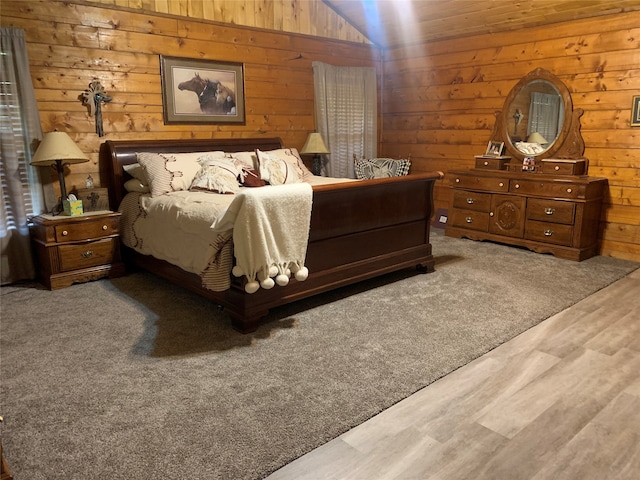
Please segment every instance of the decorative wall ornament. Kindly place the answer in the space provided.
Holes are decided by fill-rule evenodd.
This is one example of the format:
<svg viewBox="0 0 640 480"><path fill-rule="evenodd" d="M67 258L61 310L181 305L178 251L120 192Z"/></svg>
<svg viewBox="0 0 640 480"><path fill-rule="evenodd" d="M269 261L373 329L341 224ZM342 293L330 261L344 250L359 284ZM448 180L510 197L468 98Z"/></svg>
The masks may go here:
<svg viewBox="0 0 640 480"><path fill-rule="evenodd" d="M100 138L104 135L101 107L102 103L106 103L112 100L112 97L107 95L105 90L98 80L94 80L89 84L89 88L83 92L82 97L83 104L88 105L89 109L90 115L95 116L96 132Z"/></svg>

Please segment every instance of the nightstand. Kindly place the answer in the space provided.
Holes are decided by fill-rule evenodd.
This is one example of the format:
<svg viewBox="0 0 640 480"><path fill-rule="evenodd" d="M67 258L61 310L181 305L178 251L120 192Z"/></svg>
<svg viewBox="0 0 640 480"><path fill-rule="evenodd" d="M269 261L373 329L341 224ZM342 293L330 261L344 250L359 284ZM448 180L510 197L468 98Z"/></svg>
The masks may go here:
<svg viewBox="0 0 640 480"><path fill-rule="evenodd" d="M124 265L121 261L119 230L120 213L108 211L96 211L74 217L64 216L41 215L33 218L30 230L33 248L37 261L38 279L51 290L67 287L73 284L94 280L104 277L117 278L125 273Z"/></svg>

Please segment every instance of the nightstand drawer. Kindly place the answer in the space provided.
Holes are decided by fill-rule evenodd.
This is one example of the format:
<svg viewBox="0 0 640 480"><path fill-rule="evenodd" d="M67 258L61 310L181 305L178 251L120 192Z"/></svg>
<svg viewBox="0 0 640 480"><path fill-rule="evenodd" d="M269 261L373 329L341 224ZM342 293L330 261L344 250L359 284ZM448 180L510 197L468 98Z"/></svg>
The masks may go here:
<svg viewBox="0 0 640 480"><path fill-rule="evenodd" d="M94 220L77 223L67 223L55 226L55 236L57 242L75 242L84 240L104 237L118 234L119 230L119 217L108 217L104 218L97 218Z"/></svg>
<svg viewBox="0 0 640 480"><path fill-rule="evenodd" d="M115 240L112 238L79 244L61 245L58 248L61 271L68 271L100 265L108 264L112 262L114 252Z"/></svg>

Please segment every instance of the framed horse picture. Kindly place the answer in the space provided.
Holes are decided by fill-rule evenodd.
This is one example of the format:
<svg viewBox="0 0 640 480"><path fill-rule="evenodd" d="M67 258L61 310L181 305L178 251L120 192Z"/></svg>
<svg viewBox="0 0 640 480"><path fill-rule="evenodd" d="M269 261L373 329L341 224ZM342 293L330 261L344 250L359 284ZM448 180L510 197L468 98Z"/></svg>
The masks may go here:
<svg viewBox="0 0 640 480"><path fill-rule="evenodd" d="M244 64L207 60L160 56L164 121L165 124L192 124L196 123L217 124L245 124L244 85Z"/></svg>

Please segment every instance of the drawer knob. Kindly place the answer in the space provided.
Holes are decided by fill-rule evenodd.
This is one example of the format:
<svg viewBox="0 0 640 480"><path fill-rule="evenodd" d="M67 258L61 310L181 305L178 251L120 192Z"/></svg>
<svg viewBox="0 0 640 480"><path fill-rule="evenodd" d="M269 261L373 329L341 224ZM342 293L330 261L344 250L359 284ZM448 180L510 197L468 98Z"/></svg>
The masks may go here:
<svg viewBox="0 0 640 480"><path fill-rule="evenodd" d="M62 236L66 236L68 235L68 231L67 230L63 230L62 232Z"/></svg>
<svg viewBox="0 0 640 480"><path fill-rule="evenodd" d="M466 223L472 223L473 220L472 217L469 216L465 218Z"/></svg>
<svg viewBox="0 0 640 480"><path fill-rule="evenodd" d="M544 233L545 236L550 237L553 235L553 231L551 230L545 230Z"/></svg>
<svg viewBox="0 0 640 480"><path fill-rule="evenodd" d="M456 178L455 181L456 183L460 183L460 179L458 178Z"/></svg>
<svg viewBox="0 0 640 480"><path fill-rule="evenodd" d="M494 216L494 212L490 212L489 216L490 214L490 217L492 217Z"/></svg>
<svg viewBox="0 0 640 480"><path fill-rule="evenodd" d="M474 204L474 199L472 198L467 198L466 203L469 204Z"/></svg>
<svg viewBox="0 0 640 480"><path fill-rule="evenodd" d="M559 166L555 166L554 168L557 172L560 168Z"/></svg>
<svg viewBox="0 0 640 480"><path fill-rule="evenodd" d="M572 193L572 188L567 188L567 193Z"/></svg>
<svg viewBox="0 0 640 480"><path fill-rule="evenodd" d="M499 187L503 187L504 185L503 181L502 183L501 181L499 184Z"/></svg>
<svg viewBox="0 0 640 480"><path fill-rule="evenodd" d="M553 215L555 213L555 209L553 208L548 207L544 209L545 214L548 215Z"/></svg>
<svg viewBox="0 0 640 480"><path fill-rule="evenodd" d="M489 164L488 160L487 162L486 160L484 163L484 166L488 166Z"/></svg>
<svg viewBox="0 0 640 480"><path fill-rule="evenodd" d="M515 186L516 189L519 189L520 187L519 183L518 185L517 183Z"/></svg>
<svg viewBox="0 0 640 480"><path fill-rule="evenodd" d="M93 255L93 251L91 250L87 250L81 254L83 258L89 258Z"/></svg>
<svg viewBox="0 0 640 480"><path fill-rule="evenodd" d="M103 231L105 231L109 228L108 227L107 225L103 225L102 228Z"/></svg>

